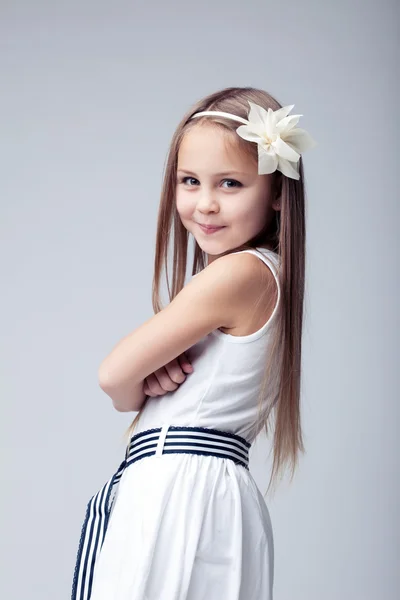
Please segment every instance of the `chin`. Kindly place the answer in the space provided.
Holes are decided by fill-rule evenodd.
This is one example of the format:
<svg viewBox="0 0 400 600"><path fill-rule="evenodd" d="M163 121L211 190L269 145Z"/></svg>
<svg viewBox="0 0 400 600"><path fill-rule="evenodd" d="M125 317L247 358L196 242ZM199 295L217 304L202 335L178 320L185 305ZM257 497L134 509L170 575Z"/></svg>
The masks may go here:
<svg viewBox="0 0 400 600"><path fill-rule="evenodd" d="M200 240L194 236L198 245L203 252L210 256L215 257L222 255L232 249L232 245L218 243L210 241L209 242L202 240Z"/></svg>

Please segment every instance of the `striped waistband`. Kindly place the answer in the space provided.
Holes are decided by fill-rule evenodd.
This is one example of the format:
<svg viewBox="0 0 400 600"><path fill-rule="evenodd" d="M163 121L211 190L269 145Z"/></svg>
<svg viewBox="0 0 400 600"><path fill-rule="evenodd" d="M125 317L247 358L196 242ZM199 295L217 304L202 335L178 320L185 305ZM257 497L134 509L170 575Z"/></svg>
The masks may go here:
<svg viewBox="0 0 400 600"><path fill-rule="evenodd" d="M178 426L165 424L161 427L147 430L134 435L131 439L126 452L126 467L142 458L150 456L161 456L165 454L180 453L188 453L202 455L211 455L232 460L236 463L248 468L250 443L242 437L234 433L213 429L200 427Z"/></svg>
<svg viewBox="0 0 400 600"><path fill-rule="evenodd" d="M135 434L131 439L126 450L125 458L115 473L106 483L90 500L87 506L81 533L73 579L71 600L90 600L94 575L95 566L104 541L119 482L125 470L128 466L141 459L152 456L161 457L166 454L185 453L213 456L232 460L248 469L250 443L239 435L224 431L200 427L176 426L165 424L158 428L146 430Z"/></svg>

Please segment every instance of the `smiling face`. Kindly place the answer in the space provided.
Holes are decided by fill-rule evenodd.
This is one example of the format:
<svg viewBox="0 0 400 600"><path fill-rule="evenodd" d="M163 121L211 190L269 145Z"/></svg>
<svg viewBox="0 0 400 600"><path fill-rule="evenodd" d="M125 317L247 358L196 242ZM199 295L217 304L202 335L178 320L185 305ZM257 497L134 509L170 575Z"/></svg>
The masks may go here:
<svg viewBox="0 0 400 600"><path fill-rule="evenodd" d="M257 171L257 163L239 147L239 140L237 134L207 123L195 126L186 133L181 143L178 155L176 199L176 207L184 226L195 238L200 247L208 256L208 264L223 254L241 247L260 232L273 215L278 205L271 201L271 189L272 175L259 175ZM200 225L223 227L215 231L205 231Z"/></svg>

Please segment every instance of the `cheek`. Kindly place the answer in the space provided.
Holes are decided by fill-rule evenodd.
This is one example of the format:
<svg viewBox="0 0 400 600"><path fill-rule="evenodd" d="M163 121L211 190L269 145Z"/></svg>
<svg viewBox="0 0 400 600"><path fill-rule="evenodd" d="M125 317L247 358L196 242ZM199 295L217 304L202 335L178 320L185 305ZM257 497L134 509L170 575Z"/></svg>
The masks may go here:
<svg viewBox="0 0 400 600"><path fill-rule="evenodd" d="M241 229L244 229L252 235L253 230L258 229L265 223L268 214L267 199L264 198L255 200L252 198L242 198L242 202L235 204L234 212L233 210L231 216L232 223L239 224Z"/></svg>
<svg viewBox="0 0 400 600"><path fill-rule="evenodd" d="M263 215L265 211L264 208L263 203L259 202L256 202L251 199L243 199L242 201L236 202L234 207L232 207L232 214L233 218L243 221L249 222L254 221L258 221Z"/></svg>
<svg viewBox="0 0 400 600"><path fill-rule="evenodd" d="M193 211L193 203L186 193L182 193L182 191L177 190L176 195L176 207L177 211L182 219L189 218Z"/></svg>

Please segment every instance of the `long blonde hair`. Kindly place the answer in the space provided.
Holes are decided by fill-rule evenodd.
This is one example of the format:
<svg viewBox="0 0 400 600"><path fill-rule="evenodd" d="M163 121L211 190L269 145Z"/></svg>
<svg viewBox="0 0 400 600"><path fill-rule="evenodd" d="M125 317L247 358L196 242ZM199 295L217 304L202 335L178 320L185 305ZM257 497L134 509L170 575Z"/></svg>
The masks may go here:
<svg viewBox="0 0 400 600"><path fill-rule="evenodd" d="M259 396L257 430L264 428L267 436L273 423L273 462L268 489L284 471L286 466L291 467L291 480L295 472L300 452L304 452L300 412L301 360L305 270L305 195L303 165L300 157L299 166L300 179L296 180L282 175L279 171L275 172L272 181L274 193L281 198L281 210L276 212L276 217L254 238L246 244L250 247L268 247L280 255L279 277L281 296L272 351L267 362ZM277 100L265 91L249 87L230 87L209 95L195 103L177 126L170 145L165 166L158 214L152 295L154 314L163 309L160 297L160 279L164 267L170 302L180 291L185 283L188 247L188 232L180 220L175 201L178 153L182 139L189 130L205 119L226 130L234 132L238 126L237 122L223 117L209 116L191 119L194 113L206 110L218 110L247 118L249 108L248 99L267 109L276 110L281 107ZM273 368L279 375L276 396L268 407L264 406L265 391ZM194 239L194 256L192 268L192 276L206 266L206 255ZM257 145L244 140L235 134L240 147L257 161ZM168 271L168 250L172 229L173 237L172 289ZM126 432L129 438L133 433L147 399Z"/></svg>

